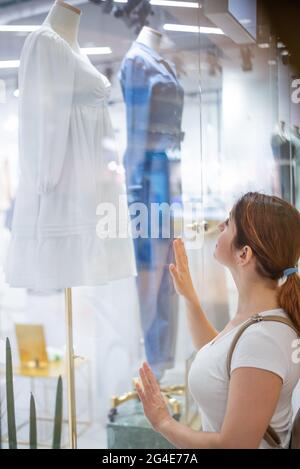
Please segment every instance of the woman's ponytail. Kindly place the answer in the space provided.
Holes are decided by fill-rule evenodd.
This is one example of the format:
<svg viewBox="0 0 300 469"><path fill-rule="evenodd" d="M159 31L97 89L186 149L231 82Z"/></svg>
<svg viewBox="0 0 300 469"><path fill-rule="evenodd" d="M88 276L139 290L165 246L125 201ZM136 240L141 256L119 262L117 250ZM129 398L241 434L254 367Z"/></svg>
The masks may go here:
<svg viewBox="0 0 300 469"><path fill-rule="evenodd" d="M292 321L300 332L300 277L298 273L293 273L295 274L290 275L283 284L279 286L278 291L278 302L281 308L283 308L289 316Z"/></svg>

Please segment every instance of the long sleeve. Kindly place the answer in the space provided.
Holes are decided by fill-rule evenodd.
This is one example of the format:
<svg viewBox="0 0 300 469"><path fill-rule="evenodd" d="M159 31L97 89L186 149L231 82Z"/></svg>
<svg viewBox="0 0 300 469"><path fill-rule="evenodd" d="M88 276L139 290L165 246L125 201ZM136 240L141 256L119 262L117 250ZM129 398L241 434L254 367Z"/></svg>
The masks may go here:
<svg viewBox="0 0 300 469"><path fill-rule="evenodd" d="M66 42L55 33L47 30L37 35L33 34L28 39L22 52L19 74L20 101L19 114L19 146L21 170L31 179L39 194L46 193L54 189L60 178L63 166L69 132L75 68L75 55Z"/></svg>
<svg viewBox="0 0 300 469"><path fill-rule="evenodd" d="M142 57L138 56L132 58L130 57L124 59L120 75L120 80L124 99L126 107L127 129L127 148L125 158L126 175L129 187L142 185L144 159L147 148L147 138L149 127L150 99L151 97L151 83L147 74L147 67Z"/></svg>

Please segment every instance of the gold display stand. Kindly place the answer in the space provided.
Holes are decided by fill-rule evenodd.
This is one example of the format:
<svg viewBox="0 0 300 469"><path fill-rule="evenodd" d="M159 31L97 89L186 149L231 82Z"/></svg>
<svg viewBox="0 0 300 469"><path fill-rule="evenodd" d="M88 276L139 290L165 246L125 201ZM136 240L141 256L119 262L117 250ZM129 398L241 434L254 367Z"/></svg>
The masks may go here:
<svg viewBox="0 0 300 469"><path fill-rule="evenodd" d="M19 352L21 365L18 369L18 373L28 377L57 377L61 374L66 374L67 378L68 416L69 438L69 445L72 450L77 448L76 404L75 385L74 362L75 357L73 346L73 324L72 301L72 292L71 288L64 289L65 297L65 311L66 333L66 357L64 365L50 362L48 361L43 325L21 324L16 324L16 334L19 346Z"/></svg>
<svg viewBox="0 0 300 469"><path fill-rule="evenodd" d="M77 449L77 433L76 410L75 380L74 369L74 363L73 334L73 325L72 302L72 292L71 288L65 288L65 306L66 328L66 356L68 397L69 432L69 441L71 449Z"/></svg>

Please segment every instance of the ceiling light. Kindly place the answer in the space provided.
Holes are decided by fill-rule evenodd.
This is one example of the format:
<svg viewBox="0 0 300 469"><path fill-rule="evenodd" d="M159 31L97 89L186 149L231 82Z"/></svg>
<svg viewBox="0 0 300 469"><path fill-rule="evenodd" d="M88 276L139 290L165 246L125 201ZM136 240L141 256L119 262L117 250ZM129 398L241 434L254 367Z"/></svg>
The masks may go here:
<svg viewBox="0 0 300 469"><path fill-rule="evenodd" d="M283 42L279 41L277 44L277 48L281 49L282 48L286 48L285 44Z"/></svg>
<svg viewBox="0 0 300 469"><path fill-rule="evenodd" d="M79 49L85 54L88 55L100 55L111 54L112 52L111 48L109 47L87 47Z"/></svg>
<svg viewBox="0 0 300 469"><path fill-rule="evenodd" d="M150 3L151 5L158 6L167 6L174 7L193 8L199 8L199 3L197 2L190 2L167 0L151 0Z"/></svg>
<svg viewBox="0 0 300 469"><path fill-rule="evenodd" d="M0 61L0 69L18 68L20 63L20 60L8 60L4 61Z"/></svg>
<svg viewBox="0 0 300 469"><path fill-rule="evenodd" d="M111 54L112 52L111 48L107 47L91 47L87 48L82 48L80 49L84 54L89 55L100 55ZM20 64L20 60L7 60L5 61L0 61L0 69L5 69L18 68Z"/></svg>
<svg viewBox="0 0 300 469"><path fill-rule="evenodd" d="M200 33L207 34L211 34L224 35L224 33L220 28L206 27L200 27L199 30Z"/></svg>
<svg viewBox="0 0 300 469"><path fill-rule="evenodd" d="M0 25L0 32L31 32L36 30L41 26L37 25Z"/></svg>
<svg viewBox="0 0 300 469"><path fill-rule="evenodd" d="M268 43L262 43L258 44L259 48L264 49L266 49L270 48L270 44Z"/></svg>
<svg viewBox="0 0 300 469"><path fill-rule="evenodd" d="M150 4L154 6L162 6L173 7L194 8L199 8L200 6L198 2L193 2L189 1L185 2L186 1L166 0L150 0ZM127 3L127 0L114 0L115 3Z"/></svg>
<svg viewBox="0 0 300 469"><path fill-rule="evenodd" d="M248 18L243 19L239 20L240 23L244 25L248 25L252 23L252 20Z"/></svg>
<svg viewBox="0 0 300 469"><path fill-rule="evenodd" d="M6 101L6 85L5 81L0 79L0 104L4 104Z"/></svg>
<svg viewBox="0 0 300 469"><path fill-rule="evenodd" d="M208 27L202 27L186 25L174 24L164 24L163 29L168 31L187 32L195 33L212 34L222 35L224 34L222 30L218 28Z"/></svg>

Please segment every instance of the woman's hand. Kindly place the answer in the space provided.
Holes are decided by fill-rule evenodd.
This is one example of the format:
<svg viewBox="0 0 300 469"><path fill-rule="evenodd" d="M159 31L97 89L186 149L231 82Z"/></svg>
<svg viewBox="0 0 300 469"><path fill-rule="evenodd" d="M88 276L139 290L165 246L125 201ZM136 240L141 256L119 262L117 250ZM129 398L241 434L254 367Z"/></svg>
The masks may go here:
<svg viewBox="0 0 300 469"><path fill-rule="evenodd" d="M174 286L178 294L183 296L187 300L193 303L198 303L198 298L194 288L188 265L188 260L186 252L183 241L180 239L176 239L173 243L176 264L170 264L169 269L171 275L173 280Z"/></svg>
<svg viewBox="0 0 300 469"><path fill-rule="evenodd" d="M139 397L142 403L145 415L155 431L160 432L164 426L173 420L172 416L171 416L164 398L161 392L156 379L151 369L148 364L144 363L142 368L139 370L142 383L142 387L139 383L136 383L136 389Z"/></svg>

